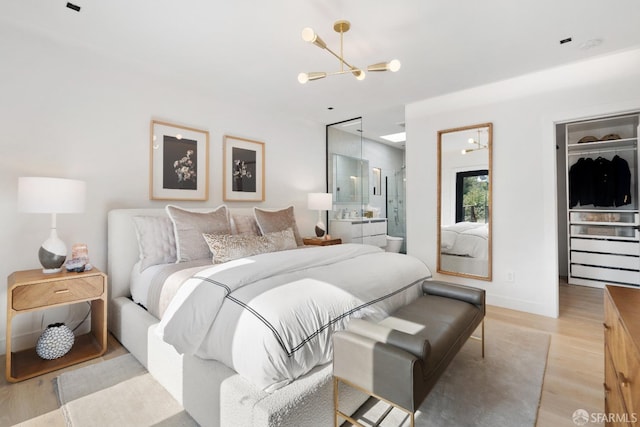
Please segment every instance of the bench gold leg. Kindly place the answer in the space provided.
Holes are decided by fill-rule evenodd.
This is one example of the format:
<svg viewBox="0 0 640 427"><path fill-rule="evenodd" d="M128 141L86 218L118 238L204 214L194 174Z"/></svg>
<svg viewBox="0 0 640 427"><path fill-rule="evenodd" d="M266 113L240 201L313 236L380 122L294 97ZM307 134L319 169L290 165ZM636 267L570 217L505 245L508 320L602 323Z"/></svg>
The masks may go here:
<svg viewBox="0 0 640 427"><path fill-rule="evenodd" d="M481 323L481 329L480 334L482 335L478 336L480 337L472 335L470 338L477 340L481 342L481 354L483 359L485 356L485 327L484 318Z"/></svg>

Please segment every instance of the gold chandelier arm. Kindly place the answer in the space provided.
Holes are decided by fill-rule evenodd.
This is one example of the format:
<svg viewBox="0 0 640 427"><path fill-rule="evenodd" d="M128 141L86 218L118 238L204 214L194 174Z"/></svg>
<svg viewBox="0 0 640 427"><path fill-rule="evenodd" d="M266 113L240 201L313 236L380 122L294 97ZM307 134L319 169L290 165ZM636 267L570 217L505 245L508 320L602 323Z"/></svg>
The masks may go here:
<svg viewBox="0 0 640 427"><path fill-rule="evenodd" d="M340 71L349 72L357 70L360 70L360 68L354 66L345 61L344 58L334 52L327 46L325 49L338 59L341 63L341 68L343 64L349 66L349 70L345 70L343 69Z"/></svg>

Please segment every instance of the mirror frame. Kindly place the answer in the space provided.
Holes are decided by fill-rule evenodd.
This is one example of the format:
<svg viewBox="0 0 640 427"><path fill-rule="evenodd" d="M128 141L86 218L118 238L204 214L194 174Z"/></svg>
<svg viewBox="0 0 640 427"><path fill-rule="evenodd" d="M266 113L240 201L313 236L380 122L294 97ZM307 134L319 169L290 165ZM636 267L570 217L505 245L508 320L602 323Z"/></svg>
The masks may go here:
<svg viewBox="0 0 640 427"><path fill-rule="evenodd" d="M438 273L443 274L480 280L488 281L492 281L492 204L493 168L492 164L493 136L493 123L485 123L442 130L438 131L437 156L437 270ZM442 197L441 193L442 187L442 138L444 134L471 130L479 128L488 128L488 186L488 263L487 276L481 276L462 272L458 272L443 270L441 264L441 240L442 218Z"/></svg>

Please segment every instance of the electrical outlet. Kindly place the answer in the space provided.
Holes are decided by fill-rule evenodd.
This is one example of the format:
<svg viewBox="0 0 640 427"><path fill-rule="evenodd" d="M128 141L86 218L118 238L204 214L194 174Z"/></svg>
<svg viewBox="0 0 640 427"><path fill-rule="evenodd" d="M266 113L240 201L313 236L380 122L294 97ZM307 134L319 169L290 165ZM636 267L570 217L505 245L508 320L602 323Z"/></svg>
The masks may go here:
<svg viewBox="0 0 640 427"><path fill-rule="evenodd" d="M507 274L507 278L506 276L507 282L514 282L515 280L515 275L514 271L508 271Z"/></svg>

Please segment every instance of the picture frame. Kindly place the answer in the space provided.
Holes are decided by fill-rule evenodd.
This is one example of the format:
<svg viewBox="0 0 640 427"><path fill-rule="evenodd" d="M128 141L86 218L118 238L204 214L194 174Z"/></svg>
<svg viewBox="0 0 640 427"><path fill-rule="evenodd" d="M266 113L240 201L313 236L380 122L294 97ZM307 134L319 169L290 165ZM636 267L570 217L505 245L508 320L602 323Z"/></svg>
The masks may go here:
<svg viewBox="0 0 640 427"><path fill-rule="evenodd" d="M152 120L150 127L150 168L149 199L154 200L169 200L202 201L208 200L209 167L209 132L207 131L156 120Z"/></svg>
<svg viewBox="0 0 640 427"><path fill-rule="evenodd" d="M265 143L257 141L224 134L223 153L223 201L243 201L260 202L265 200Z"/></svg>

